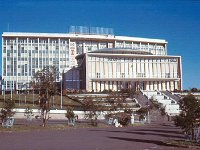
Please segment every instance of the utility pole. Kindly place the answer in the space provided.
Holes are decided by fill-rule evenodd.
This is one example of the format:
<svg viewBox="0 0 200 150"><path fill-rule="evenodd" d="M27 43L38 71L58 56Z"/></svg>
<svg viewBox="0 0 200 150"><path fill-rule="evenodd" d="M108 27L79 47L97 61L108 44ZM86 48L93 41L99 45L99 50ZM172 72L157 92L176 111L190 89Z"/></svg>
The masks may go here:
<svg viewBox="0 0 200 150"><path fill-rule="evenodd" d="M3 89L4 101L4 106L5 104L5 83L3 78L1 82L1 83L3 86L2 85Z"/></svg>
<svg viewBox="0 0 200 150"><path fill-rule="evenodd" d="M63 77L63 73L61 73L61 83L60 81L61 85L61 103L60 101L61 105L61 110L62 108L62 104L63 106L62 102L63 104L62 93L62 83Z"/></svg>
<svg viewBox="0 0 200 150"><path fill-rule="evenodd" d="M11 87L10 85L11 89L11 102L12 100L12 93L13 83L14 82L10 81Z"/></svg>

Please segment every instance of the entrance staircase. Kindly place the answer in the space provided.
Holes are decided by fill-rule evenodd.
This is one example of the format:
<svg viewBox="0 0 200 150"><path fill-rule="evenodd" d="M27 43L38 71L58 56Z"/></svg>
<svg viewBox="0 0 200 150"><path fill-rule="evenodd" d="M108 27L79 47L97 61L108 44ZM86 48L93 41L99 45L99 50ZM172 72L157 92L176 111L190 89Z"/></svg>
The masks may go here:
<svg viewBox="0 0 200 150"><path fill-rule="evenodd" d="M174 98L175 96L174 97L169 94L171 93L166 91L166 92L155 90L156 91L140 91L144 94L142 95L147 95L145 96L149 98L147 99L151 99L152 101L157 103L160 104L160 107L165 109L165 113L169 116L175 116L179 114L180 112L178 101L178 100L177 96L176 99Z"/></svg>
<svg viewBox="0 0 200 150"><path fill-rule="evenodd" d="M178 103L181 99L181 97L179 95L171 93L170 91L160 91L169 97L177 101Z"/></svg>
<svg viewBox="0 0 200 150"><path fill-rule="evenodd" d="M142 91L137 91L135 95L134 96L137 100L140 105L142 106L140 107L145 107L149 105L151 105L151 103L153 102L149 101L148 97L144 94L143 93Z"/></svg>

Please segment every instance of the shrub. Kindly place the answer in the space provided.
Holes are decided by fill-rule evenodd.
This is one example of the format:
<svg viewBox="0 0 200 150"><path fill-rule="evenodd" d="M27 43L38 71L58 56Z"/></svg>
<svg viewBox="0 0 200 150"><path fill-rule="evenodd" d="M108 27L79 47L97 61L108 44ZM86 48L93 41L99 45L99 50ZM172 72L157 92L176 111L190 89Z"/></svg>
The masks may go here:
<svg viewBox="0 0 200 150"><path fill-rule="evenodd" d="M121 113L119 116L119 123L124 126L127 126L129 123L131 118L129 114L125 113Z"/></svg>
<svg viewBox="0 0 200 150"><path fill-rule="evenodd" d="M71 107L67 107L67 113L64 115L69 119L75 118L75 113L74 115L73 108Z"/></svg>
<svg viewBox="0 0 200 150"><path fill-rule="evenodd" d="M5 101L5 105L4 106L1 110L0 113L0 117L2 121L2 122L6 119L12 117L15 113L13 110L14 106L15 108L15 104L14 100L11 100L9 99Z"/></svg>

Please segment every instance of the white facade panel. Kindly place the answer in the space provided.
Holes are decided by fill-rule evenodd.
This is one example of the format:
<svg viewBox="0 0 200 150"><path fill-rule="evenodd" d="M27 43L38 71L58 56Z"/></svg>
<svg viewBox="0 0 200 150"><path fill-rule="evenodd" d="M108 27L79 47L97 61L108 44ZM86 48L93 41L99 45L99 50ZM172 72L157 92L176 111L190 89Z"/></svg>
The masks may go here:
<svg viewBox="0 0 200 150"><path fill-rule="evenodd" d="M135 55L129 56L131 55L122 57L122 55L117 56L114 54L92 53L88 53L90 60L95 60L92 58L96 58L95 61L97 62L91 62L92 64L96 64L97 66L100 64L104 65L106 71L106 67L107 68L108 76L90 77L89 78L94 82L96 82L97 86L95 90L99 90L102 91L102 89L109 90L116 90L120 89L116 87L120 87L127 88L132 87L139 88L149 90L166 90L173 91L175 88L175 84L174 86L175 81L180 81L180 79L178 78L171 77L166 74L161 72L166 70L170 72L170 70L169 65L164 63L162 64L159 59L163 59L164 62L168 62L169 58L154 58L151 56L145 57L141 55L139 60ZM89 72L95 72L103 70L102 67L96 67L90 69ZM101 57L100 58L104 57L104 59L97 59L97 57ZM104 83L105 83L103 87L104 88L101 88L103 84ZM160 75L165 74L165 77ZM99 82L101 82L102 83L98 86ZM162 67L163 65L164 69Z"/></svg>

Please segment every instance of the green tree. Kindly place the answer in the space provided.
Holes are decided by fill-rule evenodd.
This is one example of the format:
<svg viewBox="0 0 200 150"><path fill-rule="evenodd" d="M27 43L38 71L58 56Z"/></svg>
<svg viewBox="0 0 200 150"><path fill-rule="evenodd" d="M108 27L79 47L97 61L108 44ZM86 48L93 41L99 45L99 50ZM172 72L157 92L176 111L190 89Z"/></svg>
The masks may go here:
<svg viewBox="0 0 200 150"><path fill-rule="evenodd" d="M139 114L139 119L141 120L145 119L145 117L148 113L148 108L146 107L141 107L140 109L135 112L138 114Z"/></svg>
<svg viewBox="0 0 200 150"><path fill-rule="evenodd" d="M197 92L200 91L196 88L193 88L189 91L193 92Z"/></svg>
<svg viewBox="0 0 200 150"><path fill-rule="evenodd" d="M161 106L159 110L160 110L161 116L164 116L168 114L165 112L165 107Z"/></svg>
<svg viewBox="0 0 200 150"><path fill-rule="evenodd" d="M75 114L72 107L68 106L67 109L67 113L65 115L68 119L68 125L69 125L72 124L70 125L75 125Z"/></svg>
<svg viewBox="0 0 200 150"><path fill-rule="evenodd" d="M131 107L129 103L128 105L127 97L130 97L130 95L123 91L119 92L121 93L114 92L110 93L107 97L107 99L106 103L110 105L109 106L108 109L110 113L106 115L112 117L113 117L117 119L118 119L119 123L124 126L127 126L131 118L132 117L130 117L133 111L132 110L132 105Z"/></svg>
<svg viewBox="0 0 200 150"><path fill-rule="evenodd" d="M12 118L15 113L13 110L14 106L15 108L15 104L14 100L7 99L5 102L4 106L1 110L0 113L0 117L2 121L3 122L10 118L11 116Z"/></svg>
<svg viewBox="0 0 200 150"><path fill-rule="evenodd" d="M87 97L85 98L84 99L82 103L84 112L85 112L85 118L90 119L91 121L91 125L93 126L97 126L98 124L98 116L100 115L104 108L101 102L97 100L96 102L92 97Z"/></svg>
<svg viewBox="0 0 200 150"><path fill-rule="evenodd" d="M75 113L74 115L73 108L69 106L67 108L67 113L64 115L69 119L75 118Z"/></svg>
<svg viewBox="0 0 200 150"><path fill-rule="evenodd" d="M57 93L56 80L57 73L56 72L56 68L52 66L47 66L42 70L37 72L34 77L33 80L35 81L33 81L35 89L39 94L39 105L41 110L42 126L45 127L50 117L49 114L51 107L51 101L50 101L52 96L53 96Z"/></svg>
<svg viewBox="0 0 200 150"><path fill-rule="evenodd" d="M176 126L180 126L186 133L186 134L191 135L193 141L194 137L194 133L193 129L200 126L200 119L199 121L200 115L200 101L197 100L192 94L186 96L180 101L180 105L181 111L180 115L175 117L174 121Z"/></svg>

